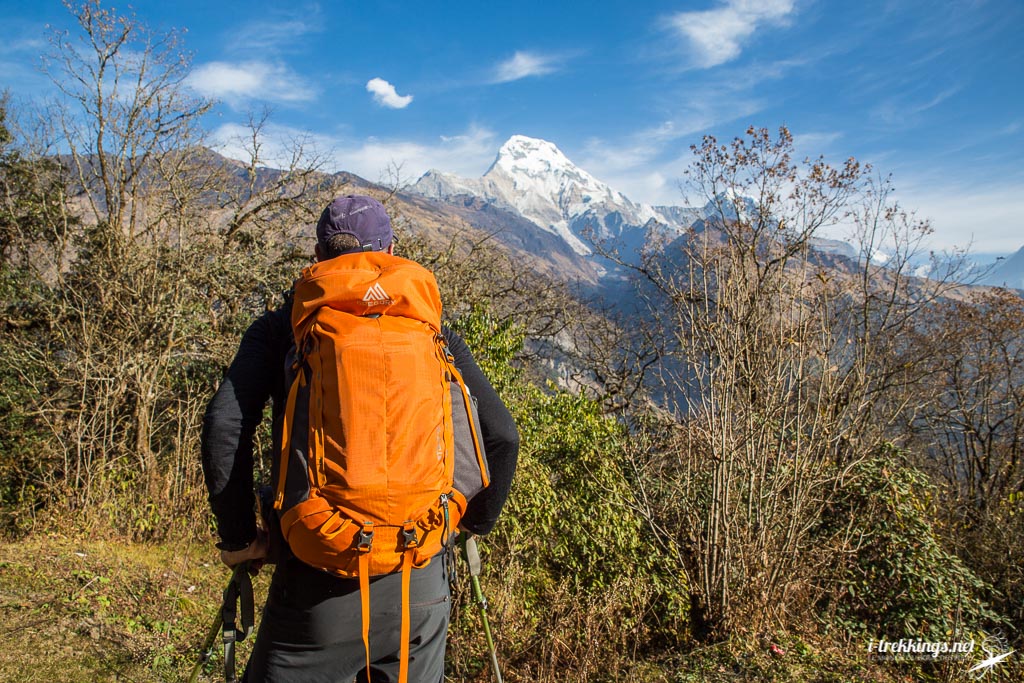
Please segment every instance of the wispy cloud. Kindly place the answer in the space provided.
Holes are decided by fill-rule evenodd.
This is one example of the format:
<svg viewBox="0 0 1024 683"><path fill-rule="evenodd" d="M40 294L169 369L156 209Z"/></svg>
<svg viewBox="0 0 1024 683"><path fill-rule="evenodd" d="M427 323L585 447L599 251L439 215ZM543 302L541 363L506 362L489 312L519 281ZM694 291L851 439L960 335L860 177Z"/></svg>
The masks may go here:
<svg viewBox="0 0 1024 683"><path fill-rule="evenodd" d="M309 150L314 150L329 160L327 170L351 172L372 182L392 179L388 177L388 170L398 168L403 181L412 182L429 169L438 169L469 177L479 177L493 160L498 144L495 133L487 128L472 126L461 133L425 141L371 138L355 139L326 135L312 135L287 126L267 125L261 133L261 149L268 166L284 166L292 158L290 147L294 140L303 140ZM246 145L252 136L246 126L230 123L221 126L212 133L212 145L220 153L232 158L247 160Z"/></svg>
<svg viewBox="0 0 1024 683"><path fill-rule="evenodd" d="M830 131L828 132L821 132L799 133L793 135L793 146L797 154L809 157L817 157L826 153L833 144L844 137L844 133L837 131Z"/></svg>
<svg viewBox="0 0 1024 683"><path fill-rule="evenodd" d="M13 55L21 53L27 53L38 54L46 48L47 42L41 38L33 37L24 37L0 42L0 55Z"/></svg>
<svg viewBox="0 0 1024 683"><path fill-rule="evenodd" d="M915 125L920 115L938 106L958 93L964 87L958 84L947 88L935 94L928 94L925 98L915 100L913 95L906 94L884 100L871 110L871 116L887 127Z"/></svg>
<svg viewBox="0 0 1024 683"><path fill-rule="evenodd" d="M685 199L678 183L692 160L688 145L699 142L700 136L723 124L739 119L745 122L765 107L762 99L739 90L726 79L726 83L712 84L665 97L673 114L656 125L637 130L616 140L611 141L594 138L588 141L580 161L581 166L633 200L653 204L680 204Z"/></svg>
<svg viewBox="0 0 1024 683"><path fill-rule="evenodd" d="M236 107L253 100L284 103L298 103L312 100L316 95L316 90L285 65L258 61L236 62L218 62L199 65L193 71L188 80L189 85L204 96L221 100Z"/></svg>
<svg viewBox="0 0 1024 683"><path fill-rule="evenodd" d="M315 7L309 8L305 7L290 13L283 13L240 24L232 29L231 36L226 43L226 48L233 52L244 52L251 51L263 54L296 51L309 45L309 36L325 31L325 23L319 20L319 8Z"/></svg>
<svg viewBox="0 0 1024 683"><path fill-rule="evenodd" d="M502 83L514 81L530 77L541 76L556 72L560 69L563 58L553 55L530 52L517 51L512 57L496 65L493 71L492 83Z"/></svg>
<svg viewBox="0 0 1024 683"><path fill-rule="evenodd" d="M404 180L413 181L430 169L437 169L468 177L479 177L493 161L498 144L495 134L487 128L473 126L463 133L449 136L442 136L425 142L395 139L387 140L372 138L360 141L342 141L335 155L339 168L344 168L371 180L379 179L383 171L389 167L399 167Z"/></svg>
<svg viewBox="0 0 1024 683"><path fill-rule="evenodd" d="M406 95L402 96L398 95L395 86L385 80L378 77L374 78L367 82L366 86L366 90L372 94L375 102L384 107L395 109L403 109L409 105L413 99L413 95Z"/></svg>
<svg viewBox="0 0 1024 683"><path fill-rule="evenodd" d="M726 0L722 6L709 10L676 13L665 20L666 26L684 39L690 51L693 65L702 68L710 68L733 60L740 56L745 43L763 26L784 24L795 9L795 0Z"/></svg>
<svg viewBox="0 0 1024 683"><path fill-rule="evenodd" d="M52 85L47 76L38 68L40 57L47 51L48 43L44 37L51 30L43 24L13 16L9 11L0 23L0 74L3 74L0 89L8 89L20 95L39 95L51 89Z"/></svg>

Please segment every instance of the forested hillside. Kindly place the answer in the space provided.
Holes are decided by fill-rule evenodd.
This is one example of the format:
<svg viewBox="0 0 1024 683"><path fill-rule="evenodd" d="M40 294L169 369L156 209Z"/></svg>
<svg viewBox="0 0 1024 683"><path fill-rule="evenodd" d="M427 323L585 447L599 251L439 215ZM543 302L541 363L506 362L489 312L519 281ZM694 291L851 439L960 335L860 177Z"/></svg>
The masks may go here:
<svg viewBox="0 0 1024 683"><path fill-rule="evenodd" d="M441 284L447 322L464 337L517 421L522 441L519 468L505 515L484 546L484 581L505 681L904 680L1017 680L1024 671L1019 654L969 674L984 659L1024 647L1024 302L1015 291L960 286L951 271L928 280L913 276L929 226L895 203L888 183L853 159L840 166L795 157L790 132L751 128L725 144L708 136L694 151L686 183L715 210L680 236L627 256L606 240L589 246L630 275L630 315L576 299L554 261L532 263L522 235L502 242L463 220L472 205L455 212L345 174L327 174L309 141L296 141L288 168L267 169L260 140L265 119L253 118L248 163L228 161L206 149L201 119L210 106L183 85L190 65L177 34L154 34L131 18L85 3L68 34L57 34L48 70L63 97L43 110L8 93L0 103L0 601L3 680L187 680L229 574L217 562L197 444L203 412L250 321L280 298L312 253L312 224L331 197L357 189L384 201L399 232L398 254L430 266ZM493 681L477 607L463 576L453 615L446 681ZM879 641L976 644L967 656L879 656ZM838 263L815 248L826 227L849 226L859 257ZM259 478L269 481L270 454L265 451ZM264 424L257 443L269 452L269 426ZM871 257L883 247L895 255L883 264ZM218 680L216 656L202 680Z"/></svg>

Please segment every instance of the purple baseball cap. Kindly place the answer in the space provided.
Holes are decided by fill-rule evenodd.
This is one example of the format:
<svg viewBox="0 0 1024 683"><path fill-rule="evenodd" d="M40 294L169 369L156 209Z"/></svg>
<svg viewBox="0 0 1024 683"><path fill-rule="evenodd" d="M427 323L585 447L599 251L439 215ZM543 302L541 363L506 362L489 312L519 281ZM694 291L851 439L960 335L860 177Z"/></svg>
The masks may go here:
<svg viewBox="0 0 1024 683"><path fill-rule="evenodd" d="M359 242L362 248L348 251L383 251L393 242L393 233L390 220L383 205L372 197L357 195L349 195L334 199L324 210L316 226L317 242L324 246L330 237L341 234L353 235Z"/></svg>

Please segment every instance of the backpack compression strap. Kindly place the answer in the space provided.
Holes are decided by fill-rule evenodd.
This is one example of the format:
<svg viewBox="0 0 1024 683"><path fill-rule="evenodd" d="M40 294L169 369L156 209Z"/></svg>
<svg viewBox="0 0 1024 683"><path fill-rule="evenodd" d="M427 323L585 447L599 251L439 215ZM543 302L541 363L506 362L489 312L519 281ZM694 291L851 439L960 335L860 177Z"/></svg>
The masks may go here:
<svg viewBox="0 0 1024 683"><path fill-rule="evenodd" d="M372 523L366 523L360 534L358 565L360 595L361 599L362 637L366 656L366 672L367 680L370 681L370 670L371 660L369 642L370 605L369 566L370 553L373 535Z"/></svg>
<svg viewBox="0 0 1024 683"><path fill-rule="evenodd" d="M399 671L399 683L408 683L408 666L410 650L410 584L413 552L419 545L414 523L407 522L402 531L404 547L401 574L401 612ZM369 640L370 610L369 561L373 536L372 523L367 522L360 533L359 540L359 581L361 602L362 634L366 656L367 681L370 679L371 658Z"/></svg>
<svg viewBox="0 0 1024 683"><path fill-rule="evenodd" d="M408 683L408 668L410 644L410 582L413 551L419 544L414 526L410 521L403 529L404 550L403 555L401 585L402 594L401 598L402 608L399 683Z"/></svg>

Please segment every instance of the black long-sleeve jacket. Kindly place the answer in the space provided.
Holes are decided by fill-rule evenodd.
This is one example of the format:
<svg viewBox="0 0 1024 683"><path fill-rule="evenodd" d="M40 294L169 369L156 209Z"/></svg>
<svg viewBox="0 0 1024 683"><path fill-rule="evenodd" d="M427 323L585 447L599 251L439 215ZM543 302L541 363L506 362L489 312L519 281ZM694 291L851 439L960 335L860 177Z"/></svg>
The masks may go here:
<svg viewBox="0 0 1024 683"><path fill-rule="evenodd" d="M275 458L279 450L282 420L287 393L284 374L286 355L293 342L290 320L290 304L266 312L248 328L223 381L207 408L204 418L201 442L203 468L211 506L217 521L222 547L231 549L244 547L256 537L253 462L253 440L268 398L272 400L273 438ZM518 457L518 432L511 415L475 362L465 342L451 330L443 328L443 333L468 389L477 398L482 433L491 477L491 485L473 499L460 525L474 534L485 534L492 529L508 496Z"/></svg>

